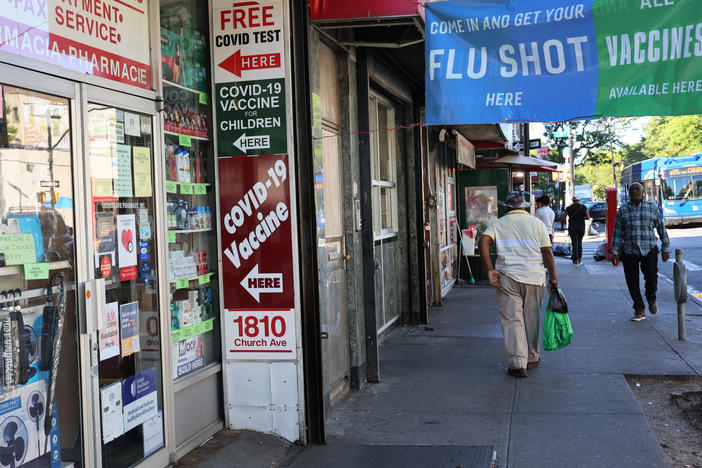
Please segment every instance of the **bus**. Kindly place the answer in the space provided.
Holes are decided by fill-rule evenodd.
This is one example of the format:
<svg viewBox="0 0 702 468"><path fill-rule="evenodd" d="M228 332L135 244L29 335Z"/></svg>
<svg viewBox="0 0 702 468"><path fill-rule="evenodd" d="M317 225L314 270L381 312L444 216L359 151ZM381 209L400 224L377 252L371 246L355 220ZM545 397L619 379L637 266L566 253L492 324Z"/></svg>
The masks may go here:
<svg viewBox="0 0 702 468"><path fill-rule="evenodd" d="M619 196L620 202L626 202L628 198L628 186L635 181L640 181L644 187L644 199L656 203L661 207L666 225L677 225L698 222L702 222L702 152L694 155L664 158L660 157L638 162L624 168L620 179Z"/></svg>

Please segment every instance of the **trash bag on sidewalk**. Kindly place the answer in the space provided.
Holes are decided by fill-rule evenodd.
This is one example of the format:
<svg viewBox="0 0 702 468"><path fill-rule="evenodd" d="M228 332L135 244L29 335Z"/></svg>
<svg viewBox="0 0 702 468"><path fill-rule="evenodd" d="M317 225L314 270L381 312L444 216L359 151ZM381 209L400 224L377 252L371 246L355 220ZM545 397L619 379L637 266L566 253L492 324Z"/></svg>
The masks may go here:
<svg viewBox="0 0 702 468"><path fill-rule="evenodd" d="M548 300L544 317L544 321L542 339L543 348L545 351L558 350L563 348L571 343L573 331L567 311L567 302L561 290L557 289L555 292L551 293ZM565 312L557 312L554 310L565 310Z"/></svg>
<svg viewBox="0 0 702 468"><path fill-rule="evenodd" d="M561 243L554 243L552 249L554 256L563 257L569 257L572 255L572 251L571 244Z"/></svg>
<svg viewBox="0 0 702 468"><path fill-rule="evenodd" d="M603 241L597 246L596 251L593 257L595 261L601 261L606 259L607 242Z"/></svg>

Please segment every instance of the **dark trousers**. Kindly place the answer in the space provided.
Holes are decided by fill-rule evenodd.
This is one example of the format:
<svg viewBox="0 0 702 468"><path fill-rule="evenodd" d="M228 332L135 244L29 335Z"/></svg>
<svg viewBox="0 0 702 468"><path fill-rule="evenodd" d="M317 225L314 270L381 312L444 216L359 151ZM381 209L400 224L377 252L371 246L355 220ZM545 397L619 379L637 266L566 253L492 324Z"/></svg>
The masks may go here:
<svg viewBox="0 0 702 468"><path fill-rule="evenodd" d="M572 242L572 254L571 258L574 263L582 260L582 240L584 236L585 232L585 227L575 226L569 228L569 234L571 238Z"/></svg>
<svg viewBox="0 0 702 468"><path fill-rule="evenodd" d="M657 274L658 248L655 247L645 255L637 255L622 253L621 259L629 292L634 303L634 309L640 309L645 307L641 294L639 280L639 267L643 274L645 282L645 296L649 302L656 300L657 282Z"/></svg>

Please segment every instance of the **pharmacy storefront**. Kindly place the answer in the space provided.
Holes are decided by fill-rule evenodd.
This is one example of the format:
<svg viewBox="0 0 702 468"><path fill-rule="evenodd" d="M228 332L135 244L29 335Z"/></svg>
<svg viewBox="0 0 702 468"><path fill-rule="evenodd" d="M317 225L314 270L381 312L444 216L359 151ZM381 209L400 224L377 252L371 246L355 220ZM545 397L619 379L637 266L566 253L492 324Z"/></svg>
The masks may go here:
<svg viewBox="0 0 702 468"><path fill-rule="evenodd" d="M217 168L214 162L208 8L206 2L122 0L65 1L17 0L0 10L0 349L0 465L42 467L162 467L172 463L224 426L220 308L217 242Z"/></svg>

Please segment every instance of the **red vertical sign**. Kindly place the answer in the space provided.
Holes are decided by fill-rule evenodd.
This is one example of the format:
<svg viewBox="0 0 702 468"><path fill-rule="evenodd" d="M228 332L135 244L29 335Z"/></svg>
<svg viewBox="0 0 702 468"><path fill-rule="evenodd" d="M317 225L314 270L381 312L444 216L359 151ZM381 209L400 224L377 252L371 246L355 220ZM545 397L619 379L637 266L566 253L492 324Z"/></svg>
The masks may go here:
<svg viewBox="0 0 702 468"><path fill-rule="evenodd" d="M290 189L288 177L288 157L284 154L241 157L219 158L220 216L224 309L294 309L292 234L290 204Z"/></svg>

